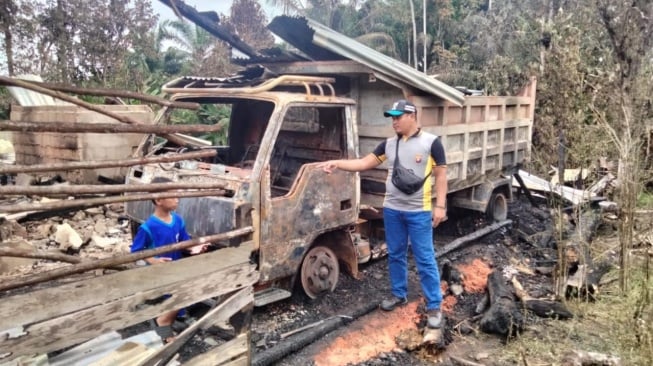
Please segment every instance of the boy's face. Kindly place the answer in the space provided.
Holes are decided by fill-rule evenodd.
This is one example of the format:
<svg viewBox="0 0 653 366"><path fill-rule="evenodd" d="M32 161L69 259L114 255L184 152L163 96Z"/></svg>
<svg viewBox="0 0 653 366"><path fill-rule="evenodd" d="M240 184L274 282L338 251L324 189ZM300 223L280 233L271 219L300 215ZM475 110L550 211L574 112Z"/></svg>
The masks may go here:
<svg viewBox="0 0 653 366"><path fill-rule="evenodd" d="M177 208L179 200L178 198L163 198L161 199L156 199L155 201L157 206L167 211L173 211Z"/></svg>

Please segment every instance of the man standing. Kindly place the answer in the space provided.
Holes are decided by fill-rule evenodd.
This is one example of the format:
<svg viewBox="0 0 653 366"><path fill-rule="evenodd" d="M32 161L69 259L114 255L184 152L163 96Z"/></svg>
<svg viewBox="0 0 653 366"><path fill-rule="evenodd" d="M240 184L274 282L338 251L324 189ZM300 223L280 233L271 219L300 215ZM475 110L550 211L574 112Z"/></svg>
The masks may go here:
<svg viewBox="0 0 653 366"><path fill-rule="evenodd" d="M391 117L396 136L390 137L378 145L373 153L359 159L327 161L319 165L329 174L336 169L348 171L361 171L371 169L388 160L388 173L383 211L386 240L388 246L390 279L392 296L382 301L381 308L387 312L407 303L407 284L408 280L407 261L408 237L412 249L426 303L427 317L427 327L440 328L444 320L440 309L442 298L439 273L435 257L433 242L433 229L444 219L447 188L446 161L443 145L438 137L420 129L417 122L417 111L415 105L406 100L399 100L393 104L393 108L383 113L385 117ZM430 181L432 175L435 181L436 203L432 206L432 189Z"/></svg>

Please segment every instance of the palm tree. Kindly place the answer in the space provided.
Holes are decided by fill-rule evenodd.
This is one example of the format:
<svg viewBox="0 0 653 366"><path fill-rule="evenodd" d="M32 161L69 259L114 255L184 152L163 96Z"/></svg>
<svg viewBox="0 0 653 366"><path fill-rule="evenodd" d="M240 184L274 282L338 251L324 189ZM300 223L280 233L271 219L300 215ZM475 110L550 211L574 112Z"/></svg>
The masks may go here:
<svg viewBox="0 0 653 366"><path fill-rule="evenodd" d="M166 54L178 61L180 57L184 60L184 67L179 71L194 74L221 74L228 69L228 50L226 46L205 30L189 22L182 20L165 20L160 23L157 41L161 47L167 43L171 44L165 51Z"/></svg>

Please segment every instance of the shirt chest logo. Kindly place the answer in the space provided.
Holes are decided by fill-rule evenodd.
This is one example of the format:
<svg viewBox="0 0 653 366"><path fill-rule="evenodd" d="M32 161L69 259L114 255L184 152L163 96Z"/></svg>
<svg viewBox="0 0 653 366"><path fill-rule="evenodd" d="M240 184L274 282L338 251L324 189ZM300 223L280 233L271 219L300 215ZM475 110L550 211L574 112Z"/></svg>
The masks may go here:
<svg viewBox="0 0 653 366"><path fill-rule="evenodd" d="M416 154L415 157L415 162L417 163L421 163L423 158L423 155L421 154Z"/></svg>

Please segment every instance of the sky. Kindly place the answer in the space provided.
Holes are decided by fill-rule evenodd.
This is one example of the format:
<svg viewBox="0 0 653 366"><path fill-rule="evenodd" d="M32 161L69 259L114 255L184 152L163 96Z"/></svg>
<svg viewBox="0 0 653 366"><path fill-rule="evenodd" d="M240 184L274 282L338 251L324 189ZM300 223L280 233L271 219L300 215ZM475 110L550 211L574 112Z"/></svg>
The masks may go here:
<svg viewBox="0 0 653 366"><path fill-rule="evenodd" d="M187 5L194 7L199 11L214 11L220 14L229 15L232 1L230 0L184 0ZM168 19L176 19L176 16L170 8L157 0L150 0L155 13L159 15L159 20ZM266 0L259 0L259 4L263 7L269 22L273 17L281 14L281 11L268 4Z"/></svg>

